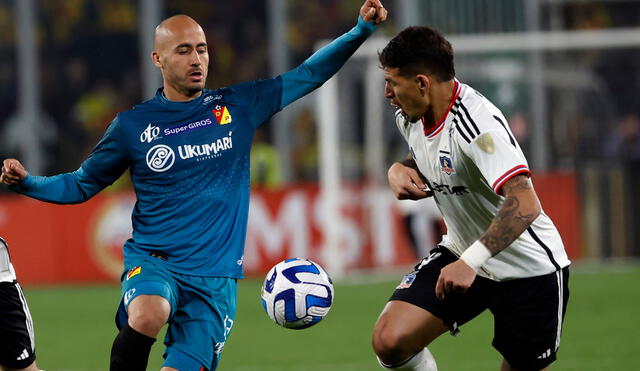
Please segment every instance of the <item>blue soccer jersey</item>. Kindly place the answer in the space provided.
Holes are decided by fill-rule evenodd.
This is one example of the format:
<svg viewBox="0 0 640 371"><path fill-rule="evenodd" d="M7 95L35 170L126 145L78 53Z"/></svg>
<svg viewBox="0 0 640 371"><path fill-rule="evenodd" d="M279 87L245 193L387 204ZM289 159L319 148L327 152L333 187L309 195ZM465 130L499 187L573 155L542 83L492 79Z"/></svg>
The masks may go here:
<svg viewBox="0 0 640 371"><path fill-rule="evenodd" d="M356 27L320 50L297 68L273 79L249 82L214 90L204 90L198 98L187 102L168 101L161 88L154 98L117 115L94 150L77 171L50 177L29 176L19 185L11 188L33 198L56 203L77 203L85 201L116 180L129 168L137 199L132 215L133 235L124 245L125 264L154 253L167 257L160 262L171 271L193 275L241 278L249 205L249 156L254 130L280 109L318 87L332 76L375 29L374 24L365 22L360 18Z"/></svg>

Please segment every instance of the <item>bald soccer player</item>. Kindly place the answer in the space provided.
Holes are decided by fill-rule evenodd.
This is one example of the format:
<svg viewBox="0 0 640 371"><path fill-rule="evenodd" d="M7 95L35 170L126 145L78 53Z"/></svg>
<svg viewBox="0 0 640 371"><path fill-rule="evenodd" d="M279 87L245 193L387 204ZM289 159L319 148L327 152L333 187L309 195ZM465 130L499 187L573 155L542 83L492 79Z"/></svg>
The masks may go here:
<svg viewBox="0 0 640 371"><path fill-rule="evenodd" d="M205 89L209 60L209 50L202 28L191 18L181 15L164 20L156 29L152 61L161 71L164 85L153 98L117 115L94 150L76 171L49 177L31 176L15 158L4 161L0 180L18 192L43 201L64 204L84 202L115 181L129 168L137 199L132 215L133 235L124 245L124 270L122 276L122 298L116 317L119 332L113 344L111 356L111 370L145 370L152 344L164 324L168 323L163 370L199 371L216 369L224 346L235 321L237 280L243 278L243 259L249 204L249 153L255 129L288 104L316 89L333 75L386 17L387 13L379 0L366 0L360 10L357 26L320 50L296 68L275 78L242 83L214 90Z"/></svg>

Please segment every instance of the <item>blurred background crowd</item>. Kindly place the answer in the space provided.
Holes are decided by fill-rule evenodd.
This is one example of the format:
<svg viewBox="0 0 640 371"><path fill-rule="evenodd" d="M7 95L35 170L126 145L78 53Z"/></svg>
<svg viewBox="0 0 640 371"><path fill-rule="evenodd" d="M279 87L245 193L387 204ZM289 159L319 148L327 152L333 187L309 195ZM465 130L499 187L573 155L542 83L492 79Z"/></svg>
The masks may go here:
<svg viewBox="0 0 640 371"><path fill-rule="evenodd" d="M475 87L502 109L535 170L539 172L570 172L577 177L585 244L593 243L601 256L640 256L640 195L640 51L640 41L635 45L570 49L559 48L489 52L462 53L456 56L458 79ZM29 146L21 144L26 134L21 131L19 81L17 0L0 0L0 157L24 158L34 145L40 149L35 173L46 175L75 170L97 142L115 114L149 98L142 88L143 65L151 62L141 57L140 44L152 36L148 30L141 31L142 0L31 0L35 10L34 40L36 45L39 94L37 121ZM191 15L204 27L212 55L207 87L216 88L247 80L266 78L298 65L316 49L318 41L336 37L353 26L361 0L251 0L217 1L195 0L158 0L161 18L180 13ZM458 37L555 31L632 30L640 26L640 0L385 0L392 18L376 36L389 38L408 24L427 24L439 29L448 37ZM252 165L252 180L257 187L277 188L294 183L319 181L316 106L312 100L304 100L257 132ZM362 149L365 139L362 82L357 78L345 102L350 103L340 116L353 124L341 126L343 177L357 181L366 178ZM388 108L384 137L390 149L385 159L386 165L405 156L406 148L396 130ZM285 58L275 67L269 36L277 26L283 26ZM356 66L340 73L362 77ZM540 90L533 89L531 75L542 70L535 78ZM545 146L531 138L538 129ZM270 13L279 3L281 19ZM290 135L278 135L277 124ZM284 24L272 25L274 19L284 20Z"/></svg>

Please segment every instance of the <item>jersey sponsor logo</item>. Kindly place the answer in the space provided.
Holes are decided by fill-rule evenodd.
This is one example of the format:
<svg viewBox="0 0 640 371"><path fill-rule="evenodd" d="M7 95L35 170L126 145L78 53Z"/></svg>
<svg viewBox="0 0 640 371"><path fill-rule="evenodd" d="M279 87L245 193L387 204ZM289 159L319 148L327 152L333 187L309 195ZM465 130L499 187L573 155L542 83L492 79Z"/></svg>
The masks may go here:
<svg viewBox="0 0 640 371"><path fill-rule="evenodd" d="M198 145L183 145L178 147L178 151L181 159L186 160L186 159L197 158L198 161L222 156L222 152L226 151L233 148L232 135L231 130L228 135L213 142L208 144Z"/></svg>
<svg viewBox="0 0 640 371"><path fill-rule="evenodd" d="M453 164L451 159L447 156L440 156L439 159L441 170L443 172L448 175L453 175L451 174L455 173L455 169L453 168Z"/></svg>
<svg viewBox="0 0 640 371"><path fill-rule="evenodd" d="M430 185L430 189L444 195L455 195L460 196L469 193L469 192L466 186L452 186L445 184L439 184L434 182Z"/></svg>
<svg viewBox="0 0 640 371"><path fill-rule="evenodd" d="M141 133L140 137L140 141L144 143L144 142L151 143L155 138L156 140L158 136L160 132L160 131L159 127L154 126L149 123L149 124L145 130Z"/></svg>
<svg viewBox="0 0 640 371"><path fill-rule="evenodd" d="M141 273L141 267L139 266L132 268L127 275L126 279L128 280L137 275Z"/></svg>
<svg viewBox="0 0 640 371"><path fill-rule="evenodd" d="M183 133L202 128L212 125L213 121L209 117L201 120L164 129L163 133L166 136L170 136Z"/></svg>
<svg viewBox="0 0 640 371"><path fill-rule="evenodd" d="M147 152L146 157L146 161L148 166L152 171L157 172L163 172L171 168L175 160L175 154L173 150L169 147L165 145L160 144L153 147Z"/></svg>
<svg viewBox="0 0 640 371"><path fill-rule="evenodd" d="M412 285L415 280L417 272L413 272L409 274L405 276L404 276L401 282L396 288L397 289L404 289L408 288Z"/></svg>
<svg viewBox="0 0 640 371"><path fill-rule="evenodd" d="M232 118L229 111L226 106L221 106L217 105L212 111L213 114L217 121L220 125L224 125L228 124L232 122Z"/></svg>

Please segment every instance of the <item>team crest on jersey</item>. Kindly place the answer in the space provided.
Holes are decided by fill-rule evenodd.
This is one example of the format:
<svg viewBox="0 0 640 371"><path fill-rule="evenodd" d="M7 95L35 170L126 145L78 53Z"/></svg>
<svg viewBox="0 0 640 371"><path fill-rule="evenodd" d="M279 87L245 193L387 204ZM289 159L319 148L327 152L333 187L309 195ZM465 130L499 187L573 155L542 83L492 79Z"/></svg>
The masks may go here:
<svg viewBox="0 0 640 371"><path fill-rule="evenodd" d="M401 282L396 288L397 289L402 289L409 288L415 280L417 272L413 272L409 274L405 276L404 276Z"/></svg>
<svg viewBox="0 0 640 371"><path fill-rule="evenodd" d="M221 106L217 105L212 111L213 114L217 121L220 125L224 125L228 124L232 122L232 118L226 106Z"/></svg>
<svg viewBox="0 0 640 371"><path fill-rule="evenodd" d="M451 159L447 156L440 156L439 159L441 170L443 172L448 175L453 175L451 174L455 173L455 169L453 168L453 164Z"/></svg>
<svg viewBox="0 0 640 371"><path fill-rule="evenodd" d="M126 279L128 280L137 275L141 273L141 267L139 266L132 268L127 275Z"/></svg>

